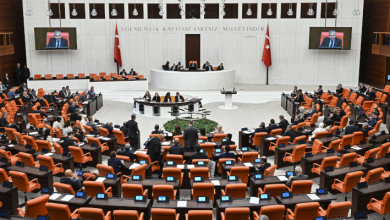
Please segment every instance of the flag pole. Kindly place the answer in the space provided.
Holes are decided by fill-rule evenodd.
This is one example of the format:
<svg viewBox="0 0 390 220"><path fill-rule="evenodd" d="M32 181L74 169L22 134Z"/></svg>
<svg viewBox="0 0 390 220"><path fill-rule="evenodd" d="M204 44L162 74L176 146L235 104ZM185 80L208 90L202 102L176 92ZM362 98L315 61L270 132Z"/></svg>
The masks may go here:
<svg viewBox="0 0 390 220"><path fill-rule="evenodd" d="M266 85L268 85L268 68L267 66L266 77Z"/></svg>
<svg viewBox="0 0 390 220"><path fill-rule="evenodd" d="M117 75L119 75L119 64L116 60L117 66ZM116 29L117 27L117 18L116 20Z"/></svg>

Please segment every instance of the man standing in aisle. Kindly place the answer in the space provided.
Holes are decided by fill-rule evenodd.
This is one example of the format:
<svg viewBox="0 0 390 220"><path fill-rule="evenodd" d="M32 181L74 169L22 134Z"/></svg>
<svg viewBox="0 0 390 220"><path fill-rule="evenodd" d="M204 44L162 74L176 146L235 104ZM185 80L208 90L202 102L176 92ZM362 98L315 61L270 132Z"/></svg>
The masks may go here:
<svg viewBox="0 0 390 220"><path fill-rule="evenodd" d="M184 130L183 139L185 140L184 147L185 148L190 149L194 149L196 142L196 141L199 137L198 134L198 130L194 127L193 126L194 123L191 119L189 122L189 126Z"/></svg>
<svg viewBox="0 0 390 220"><path fill-rule="evenodd" d="M23 70L22 69L23 82L27 83L28 80L30 76L30 71L28 67L27 68L27 64L25 64Z"/></svg>
<svg viewBox="0 0 390 220"><path fill-rule="evenodd" d="M15 72L15 77L17 85L18 87L21 83L21 80L22 76L20 67L20 63L17 63L17 65L14 72Z"/></svg>
<svg viewBox="0 0 390 220"><path fill-rule="evenodd" d="M128 134L129 140L131 147L136 148L137 150L138 146L138 135L139 131L137 123L135 120L136 119L136 115L134 114L131 115L131 121L130 119L127 123L128 127Z"/></svg>

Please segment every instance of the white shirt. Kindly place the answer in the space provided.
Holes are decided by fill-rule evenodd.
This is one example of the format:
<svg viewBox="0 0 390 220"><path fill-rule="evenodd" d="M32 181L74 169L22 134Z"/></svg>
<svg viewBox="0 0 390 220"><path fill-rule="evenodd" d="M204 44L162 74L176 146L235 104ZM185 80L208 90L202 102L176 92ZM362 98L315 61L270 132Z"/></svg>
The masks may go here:
<svg viewBox="0 0 390 220"><path fill-rule="evenodd" d="M68 132L72 132L73 131L72 127L69 126L69 127L63 129L62 134L64 136L69 136L67 134Z"/></svg>
<svg viewBox="0 0 390 220"><path fill-rule="evenodd" d="M60 130L64 129L63 128L60 122L56 121L53 123L53 129L56 128Z"/></svg>

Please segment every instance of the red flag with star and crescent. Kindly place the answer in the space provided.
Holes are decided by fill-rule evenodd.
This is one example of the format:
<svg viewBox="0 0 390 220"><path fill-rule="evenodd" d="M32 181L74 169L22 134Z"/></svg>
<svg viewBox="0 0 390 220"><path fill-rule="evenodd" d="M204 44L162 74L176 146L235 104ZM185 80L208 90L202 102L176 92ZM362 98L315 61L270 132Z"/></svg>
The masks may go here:
<svg viewBox="0 0 390 220"><path fill-rule="evenodd" d="M263 55L262 60L267 68L272 65L271 54L270 42L269 33L269 27L267 24L267 29L265 41L264 46Z"/></svg>
<svg viewBox="0 0 390 220"><path fill-rule="evenodd" d="M114 61L118 63L120 67L122 67L122 63L121 56L120 46L118 32L117 26L116 24L115 39L115 44L114 57Z"/></svg>

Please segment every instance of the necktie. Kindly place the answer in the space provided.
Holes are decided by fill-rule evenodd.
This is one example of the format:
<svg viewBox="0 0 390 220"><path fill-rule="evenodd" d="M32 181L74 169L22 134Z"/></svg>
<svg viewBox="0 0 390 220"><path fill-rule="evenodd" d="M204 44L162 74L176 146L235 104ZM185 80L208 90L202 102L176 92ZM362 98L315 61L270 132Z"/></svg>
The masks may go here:
<svg viewBox="0 0 390 220"><path fill-rule="evenodd" d="M57 40L56 45L57 49L59 46L59 42Z"/></svg>

